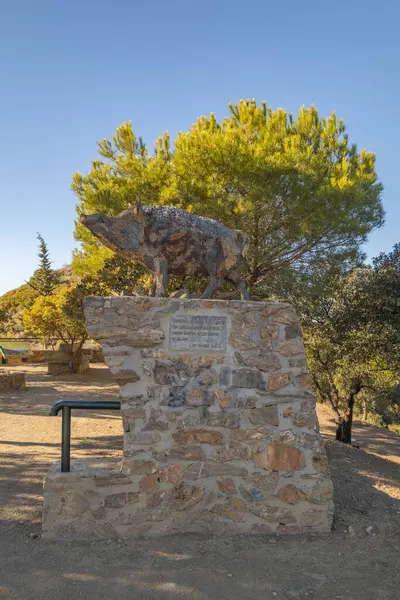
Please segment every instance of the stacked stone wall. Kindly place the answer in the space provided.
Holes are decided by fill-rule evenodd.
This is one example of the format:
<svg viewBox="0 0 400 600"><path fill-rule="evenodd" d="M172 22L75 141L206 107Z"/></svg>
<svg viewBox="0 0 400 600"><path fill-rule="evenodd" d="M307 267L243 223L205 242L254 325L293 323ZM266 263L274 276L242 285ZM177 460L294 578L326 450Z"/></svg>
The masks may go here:
<svg viewBox="0 0 400 600"><path fill-rule="evenodd" d="M76 493L84 499L85 510L74 517L76 526L112 529L117 536L187 531L214 532L270 532L329 531L332 518L332 488L323 441L320 435L301 333L295 312L290 305L255 302L121 297L85 299L85 314L89 334L101 343L106 361L120 387L121 410L124 433L123 454L120 473L102 474L100 486L96 474L83 472L57 476L54 472L47 483L47 509L53 519L63 493ZM63 492L55 495L52 490L55 485L61 485Z"/></svg>
<svg viewBox="0 0 400 600"><path fill-rule="evenodd" d="M25 389L25 373L8 371L4 369L0 369L0 392L19 391Z"/></svg>

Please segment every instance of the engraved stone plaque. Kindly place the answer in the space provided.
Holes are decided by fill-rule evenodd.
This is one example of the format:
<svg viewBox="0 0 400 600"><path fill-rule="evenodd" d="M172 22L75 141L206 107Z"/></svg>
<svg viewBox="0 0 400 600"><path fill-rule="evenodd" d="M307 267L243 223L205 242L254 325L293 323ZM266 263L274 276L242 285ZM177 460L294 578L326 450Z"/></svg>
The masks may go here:
<svg viewBox="0 0 400 600"><path fill-rule="evenodd" d="M178 315L174 315L170 320L169 335L169 348L179 350L193 350L224 351L226 348L227 334L227 317L223 316Z"/></svg>

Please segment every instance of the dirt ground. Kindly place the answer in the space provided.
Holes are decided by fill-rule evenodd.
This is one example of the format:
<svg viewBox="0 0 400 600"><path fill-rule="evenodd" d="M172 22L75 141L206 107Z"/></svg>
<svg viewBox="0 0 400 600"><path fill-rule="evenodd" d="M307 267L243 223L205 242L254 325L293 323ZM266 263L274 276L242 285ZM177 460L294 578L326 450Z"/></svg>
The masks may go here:
<svg viewBox="0 0 400 600"><path fill-rule="evenodd" d="M50 378L43 367L23 365L12 369L27 371L27 387L24 391L0 395L0 598L10 600L84 599L207 600L243 599L266 600L306 599L317 600L398 600L400 596L400 438L390 431L355 423L354 434L359 449L342 445L332 439L333 421L328 411L320 406L318 411L322 430L326 438L335 493L336 514L334 531L330 534L281 537L277 536L239 536L225 539L219 536L181 535L128 541L113 540L68 544L42 541L40 537L43 477L51 463L60 456L61 417L47 417L51 405L62 398L103 400L117 398L117 388L111 381L108 368L95 364L87 375ZM119 414L83 411L73 415L71 453L72 458L119 458L122 439Z"/></svg>

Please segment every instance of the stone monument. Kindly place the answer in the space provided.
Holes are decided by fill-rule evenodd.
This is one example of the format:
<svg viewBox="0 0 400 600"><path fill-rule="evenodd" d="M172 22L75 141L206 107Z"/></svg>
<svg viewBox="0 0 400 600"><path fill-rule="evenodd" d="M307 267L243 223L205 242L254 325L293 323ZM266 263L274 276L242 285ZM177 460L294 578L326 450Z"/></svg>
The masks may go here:
<svg viewBox="0 0 400 600"><path fill-rule="evenodd" d="M101 343L106 361L120 389L122 422L124 431L123 454L120 464L106 469L73 460L71 473L60 473L57 464L46 477L43 531L45 537L87 538L153 535L175 532L206 532L219 534L330 531L333 513L332 488L323 441L320 435L301 333L295 312L289 304L240 301L135 297L92 298L84 300L88 334Z"/></svg>
<svg viewBox="0 0 400 600"><path fill-rule="evenodd" d="M71 473L60 473L57 465L51 468L45 482L43 529L44 537L120 537L178 532L254 533L330 531L333 511L332 488L323 441L320 435L300 328L292 306L281 303L247 302L247 290L238 270L249 246L246 234L227 228L220 223L170 207L142 206L138 203L114 218L93 214L80 218L94 235L113 250L144 265L154 274L153 297L86 298L84 305L88 334L102 345L105 360L119 386L124 437L122 462L110 469L75 461ZM179 300L165 297L168 274L208 276L208 285L201 299ZM238 286L243 301L209 300L223 278Z"/></svg>

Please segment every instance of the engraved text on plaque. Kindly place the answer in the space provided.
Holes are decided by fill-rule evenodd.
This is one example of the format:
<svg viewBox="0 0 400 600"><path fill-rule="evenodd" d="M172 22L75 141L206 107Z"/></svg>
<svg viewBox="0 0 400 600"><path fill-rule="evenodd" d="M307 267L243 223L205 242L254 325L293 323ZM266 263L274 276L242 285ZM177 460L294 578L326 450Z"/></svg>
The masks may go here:
<svg viewBox="0 0 400 600"><path fill-rule="evenodd" d="M186 349L216 351L223 351L226 349L227 333L227 317L221 316L178 315L171 317L169 332L169 347L172 349Z"/></svg>

